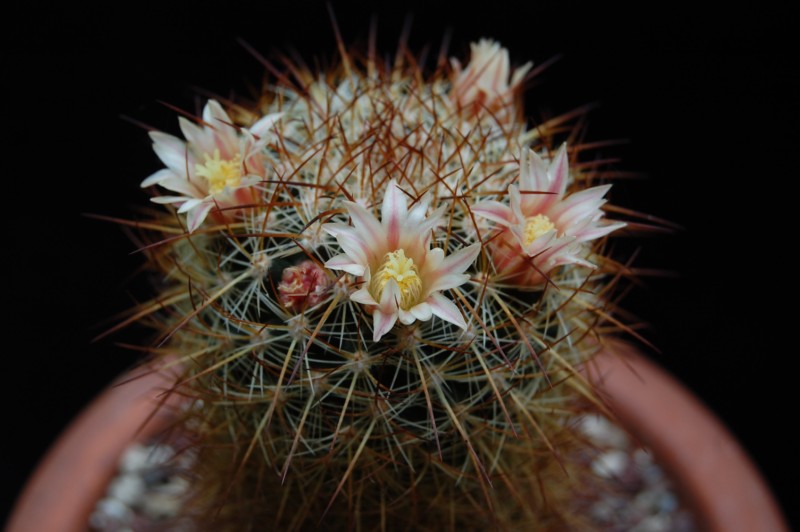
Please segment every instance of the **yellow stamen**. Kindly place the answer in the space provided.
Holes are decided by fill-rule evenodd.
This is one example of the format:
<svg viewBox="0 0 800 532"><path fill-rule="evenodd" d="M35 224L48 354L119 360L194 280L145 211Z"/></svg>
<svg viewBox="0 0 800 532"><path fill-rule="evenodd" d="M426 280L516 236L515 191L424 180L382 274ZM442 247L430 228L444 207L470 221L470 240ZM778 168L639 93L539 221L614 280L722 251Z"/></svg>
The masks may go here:
<svg viewBox="0 0 800 532"><path fill-rule="evenodd" d="M371 279L369 290L375 300L380 301L382 292L390 279L394 279L400 288L400 298L399 305L401 309L408 310L418 303L422 287L422 281L419 275L419 271L412 258L406 257L403 248L385 255L383 262Z"/></svg>
<svg viewBox="0 0 800 532"><path fill-rule="evenodd" d="M538 215L528 218L527 217L524 233L524 237L525 245L530 245L535 240L546 233L556 228L548 216L541 214L536 214Z"/></svg>
<svg viewBox="0 0 800 532"><path fill-rule="evenodd" d="M219 150L215 149L212 158L208 154L204 154L205 164L196 164L195 171L197 175L205 178L209 185L208 190L210 194L216 194L223 191L227 187L234 188L240 185L242 176L241 169L241 156L238 154L233 158L229 160L221 160Z"/></svg>

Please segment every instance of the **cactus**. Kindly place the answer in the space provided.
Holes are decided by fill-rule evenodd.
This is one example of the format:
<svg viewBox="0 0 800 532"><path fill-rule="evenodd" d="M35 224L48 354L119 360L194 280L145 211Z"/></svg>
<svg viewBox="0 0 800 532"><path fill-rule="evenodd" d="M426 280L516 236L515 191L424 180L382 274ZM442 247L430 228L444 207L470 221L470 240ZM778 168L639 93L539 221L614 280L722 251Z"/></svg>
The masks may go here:
<svg viewBox="0 0 800 532"><path fill-rule="evenodd" d="M342 53L338 67L317 73L294 63L251 105L207 101L200 118L179 118L183 138L152 131L153 148L165 166L142 183L164 207L141 224L149 262L161 275L163 292L136 310L136 319L149 319L159 332L152 352L161 370L179 369L173 392L187 398L181 423L198 457L189 512L218 529L375 529L544 528L577 524L568 503L585 472L569 458L582 443L572 424L588 401L598 402L578 370L598 349L606 333L619 329L611 293L625 270L604 253L607 236L625 224L606 220L602 208L609 185L595 186L595 167L576 163L588 146L579 142L573 114L528 129L523 118L522 87L531 65L511 70L507 51L494 41L474 43L465 66L454 60L429 73L404 49L390 65L370 54Z"/></svg>

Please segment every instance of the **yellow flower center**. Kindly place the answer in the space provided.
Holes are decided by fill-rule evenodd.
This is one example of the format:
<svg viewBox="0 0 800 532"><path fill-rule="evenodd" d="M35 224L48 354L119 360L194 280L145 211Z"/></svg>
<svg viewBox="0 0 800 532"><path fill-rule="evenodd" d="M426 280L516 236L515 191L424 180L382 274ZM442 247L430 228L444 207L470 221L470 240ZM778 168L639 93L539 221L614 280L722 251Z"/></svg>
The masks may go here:
<svg viewBox="0 0 800 532"><path fill-rule="evenodd" d="M208 190L210 194L216 194L223 191L227 187L234 188L240 185L242 176L241 167L241 157L238 153L232 160L222 160L218 149L215 149L212 158L208 154L204 154L205 164L196 164L195 170L197 175L205 178L209 186Z"/></svg>
<svg viewBox="0 0 800 532"><path fill-rule="evenodd" d="M383 262L371 279L369 289L371 294L376 301L380 301L382 292L390 279L394 279L399 287L400 295L399 307L404 310L408 310L418 302L422 287L422 281L419 275L419 271L412 258L406 257L403 249L399 249L385 255Z"/></svg>
<svg viewBox="0 0 800 532"><path fill-rule="evenodd" d="M526 245L530 245L535 240L549 231L555 229L555 226L547 216L542 214L536 214L538 215L528 218L527 217L524 233L524 240Z"/></svg>

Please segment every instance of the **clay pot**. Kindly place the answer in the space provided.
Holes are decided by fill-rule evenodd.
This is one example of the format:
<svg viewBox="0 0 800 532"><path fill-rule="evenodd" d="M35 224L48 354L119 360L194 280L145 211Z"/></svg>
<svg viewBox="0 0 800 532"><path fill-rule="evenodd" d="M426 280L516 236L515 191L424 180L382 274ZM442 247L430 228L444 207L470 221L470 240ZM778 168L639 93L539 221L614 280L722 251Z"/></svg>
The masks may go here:
<svg viewBox="0 0 800 532"><path fill-rule="evenodd" d="M785 521L765 482L744 451L718 419L685 388L657 366L640 356L629 345L616 343L586 366L586 372L606 397L619 422L640 442L651 449L660 465L666 470L685 502L691 506L700 529L719 532L789 531Z"/></svg>
<svg viewBox="0 0 800 532"><path fill-rule="evenodd" d="M87 407L64 431L39 464L21 494L8 523L8 532L86 532L89 517L97 501L101 499L116 472L119 460L125 449L134 441L145 441L167 427L173 420L170 407L159 409L154 416L155 407L167 398L174 403L175 394L164 394L174 381L162 374L140 369L116 381Z"/></svg>
<svg viewBox="0 0 800 532"><path fill-rule="evenodd" d="M693 509L701 529L722 532L784 531L788 529L776 504L763 480L744 452L718 420L676 381L625 345L617 344L613 349L598 356L586 367L586 373L606 398L622 424L642 444L649 446ZM134 439L141 441L163 429L171 420L168 412L149 417L170 382L157 374L148 374L107 390L67 429L40 464L19 499L8 525L8 532L75 532L85 530L89 515L115 473L118 460L126 446Z"/></svg>

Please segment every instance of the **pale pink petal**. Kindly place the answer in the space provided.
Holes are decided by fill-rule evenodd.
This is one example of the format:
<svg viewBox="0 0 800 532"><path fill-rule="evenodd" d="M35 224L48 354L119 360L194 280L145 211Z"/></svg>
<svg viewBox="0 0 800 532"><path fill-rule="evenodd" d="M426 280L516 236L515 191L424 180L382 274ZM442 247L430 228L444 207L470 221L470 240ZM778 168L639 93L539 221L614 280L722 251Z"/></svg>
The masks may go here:
<svg viewBox="0 0 800 532"><path fill-rule="evenodd" d="M414 315L411 311L407 311L400 308L398 311L398 315L399 321L403 324L408 325L415 322L417 318Z"/></svg>
<svg viewBox="0 0 800 532"><path fill-rule="evenodd" d="M181 203L189 200L193 198L182 196L159 196L151 198L151 201L158 204L164 204Z"/></svg>
<svg viewBox="0 0 800 532"><path fill-rule="evenodd" d="M377 306L379 304L374 299L370 293L366 288L362 288L355 291L350 295L350 299L355 302L360 303L366 305L373 305Z"/></svg>
<svg viewBox="0 0 800 532"><path fill-rule="evenodd" d="M431 319L432 315L432 308L426 301L412 307L409 311L413 316L416 320L425 321Z"/></svg>
<svg viewBox="0 0 800 532"><path fill-rule="evenodd" d="M199 205L205 201L201 199L194 198L189 200L182 204L178 210L178 213L184 213L190 210L195 208Z"/></svg>
<svg viewBox="0 0 800 532"><path fill-rule="evenodd" d="M369 264L369 257L375 254L374 245L364 241L361 235L357 232L355 228L345 224L339 223L331 223L322 225L324 230L336 238L338 243L343 249L346 254L350 255L353 262L364 265Z"/></svg>
<svg viewBox="0 0 800 532"><path fill-rule="evenodd" d="M373 313L374 325L373 340L377 341L393 327L399 316L397 303L400 299L400 292L399 287L394 279L389 279L384 288L381 297L378 307Z"/></svg>
<svg viewBox="0 0 800 532"><path fill-rule="evenodd" d="M352 232L340 232L337 237L337 241L345 253L350 256L354 263L365 265L370 263L369 258L374 252L369 243L364 241L358 233Z"/></svg>
<svg viewBox="0 0 800 532"><path fill-rule="evenodd" d="M549 191L550 182L548 178L547 169L547 165L539 155L531 149L527 148L523 148L520 161L520 172L519 185L522 190L529 191L537 191L542 192Z"/></svg>
<svg viewBox="0 0 800 532"><path fill-rule="evenodd" d="M189 197L198 198L204 198L207 194L203 192L197 187L184 177L180 177L173 174L171 176L159 183L159 185L171 191L181 193Z"/></svg>
<svg viewBox="0 0 800 532"><path fill-rule="evenodd" d="M365 266L357 263L347 254L343 253L332 258L325 262L325 267L335 270L342 270L353 275L360 276L364 275Z"/></svg>
<svg viewBox="0 0 800 532"><path fill-rule="evenodd" d="M407 215L407 199L405 195L397 186L395 180L391 180L386 190L381 210L382 218L381 222L385 230L387 244L390 250L398 249L400 240L401 232L403 226Z"/></svg>
<svg viewBox="0 0 800 532"><path fill-rule="evenodd" d="M607 225L597 226L580 231L581 232L575 236L581 241L588 241L597 239L610 233L627 225L623 222L617 222L615 223L611 223Z"/></svg>
<svg viewBox="0 0 800 532"><path fill-rule="evenodd" d="M510 185L508 188L509 199L514 223L524 223L527 216L532 216L538 213L527 211L523 212L521 202L521 196L519 190L516 185Z"/></svg>
<svg viewBox="0 0 800 532"><path fill-rule="evenodd" d="M429 248L432 235L432 230L441 224L441 220L448 206L442 206L433 213L427 218L422 220L415 224L405 220L401 228L400 238L396 245L399 248L403 248L412 256L423 256Z"/></svg>
<svg viewBox="0 0 800 532"><path fill-rule="evenodd" d="M193 232L200 226L207 216L210 211L215 205L209 201L199 205L189 212L187 219L188 228L189 232Z"/></svg>
<svg viewBox="0 0 800 532"><path fill-rule="evenodd" d="M551 183L549 191L556 193L558 198L562 198L566 190L566 186L568 178L568 159L566 143L562 143L556 155L550 165L548 170L551 178Z"/></svg>
<svg viewBox="0 0 800 532"><path fill-rule="evenodd" d="M373 313L373 341L377 342L383 336L392 329L398 318L397 312L386 314L377 309Z"/></svg>
<svg viewBox="0 0 800 532"><path fill-rule="evenodd" d="M347 209L356 232L366 241L374 243L381 242L386 239L386 232L384 228L373 215L360 205L350 201L344 203ZM383 258L374 256L371 258Z"/></svg>
<svg viewBox="0 0 800 532"><path fill-rule="evenodd" d="M597 213L602 212L598 209L607 201L602 198L609 189L611 185L605 185L581 191L571 195L559 204L554 206L549 213L551 221L560 227L567 227L587 217L592 217Z"/></svg>
<svg viewBox="0 0 800 532"><path fill-rule="evenodd" d="M423 264L418 265L424 277L428 277L430 275L435 275L444 260L444 250L441 248L432 248L425 253L424 257L425 259Z"/></svg>
<svg viewBox="0 0 800 532"><path fill-rule="evenodd" d="M411 226L415 226L418 224L425 222L425 216L430 204L432 198L430 194L425 194L425 196L415 203L408 213L407 218L407 224Z"/></svg>
<svg viewBox="0 0 800 532"><path fill-rule="evenodd" d="M192 161L185 142L171 135L155 131L151 131L149 135L153 141L153 149L161 161L171 170L178 175L185 175L187 171L192 165Z"/></svg>
<svg viewBox="0 0 800 532"><path fill-rule="evenodd" d="M462 316L457 306L443 295L439 292L434 292L428 297L427 302L429 304L432 314L461 328L466 329L467 325Z"/></svg>
<svg viewBox="0 0 800 532"><path fill-rule="evenodd" d="M475 259L480 253L481 249L481 245L476 243L462 249L446 257L440 266L432 276L435 280L428 289L431 292L449 289L459 286L469 279L471 275L463 274L464 271L471 266Z"/></svg>
<svg viewBox="0 0 800 532"><path fill-rule="evenodd" d="M157 171L144 180L140 185L143 189L153 185L158 184L167 179L171 177L178 177L171 169L164 168Z"/></svg>
<svg viewBox="0 0 800 532"><path fill-rule="evenodd" d="M339 234L344 233L352 232L353 228L347 224L335 222L330 222L332 223L327 223L322 226L322 229L332 236L337 237Z"/></svg>
<svg viewBox="0 0 800 532"><path fill-rule="evenodd" d="M228 124L232 123L231 119L222 106L215 100L212 99L207 102L202 115L203 121L209 126L214 128L218 127L220 122L224 124Z"/></svg>
<svg viewBox="0 0 800 532"><path fill-rule="evenodd" d="M193 146L197 153L202 153L213 154L215 146L213 135L213 131L199 126L183 117L179 117L179 125L182 132L189 144Z"/></svg>
<svg viewBox="0 0 800 532"><path fill-rule="evenodd" d="M471 211L475 214L483 217L500 224L506 226L516 223L514 220L515 216L511 209L506 205L494 200L484 200L472 206Z"/></svg>
<svg viewBox="0 0 800 532"><path fill-rule="evenodd" d="M478 242L459 250L451 254L445 258L439 270L442 273L461 273L471 266L474 261L481 251L481 246Z"/></svg>
<svg viewBox="0 0 800 532"><path fill-rule="evenodd" d="M275 113L264 116L249 128L250 132L264 142L269 138L269 134L273 128L274 124L282 117L283 113Z"/></svg>
<svg viewBox="0 0 800 532"><path fill-rule="evenodd" d="M220 154L223 159L230 159L236 155L239 151L240 146L238 130L229 116L218 102L214 100L209 100L206 105L203 112L203 120L214 132L213 138L215 142L215 148L220 149Z"/></svg>
<svg viewBox="0 0 800 532"><path fill-rule="evenodd" d="M380 297L379 306L382 312L387 313L397 313L398 303L401 298L400 289L395 279L389 278L382 290Z"/></svg>

